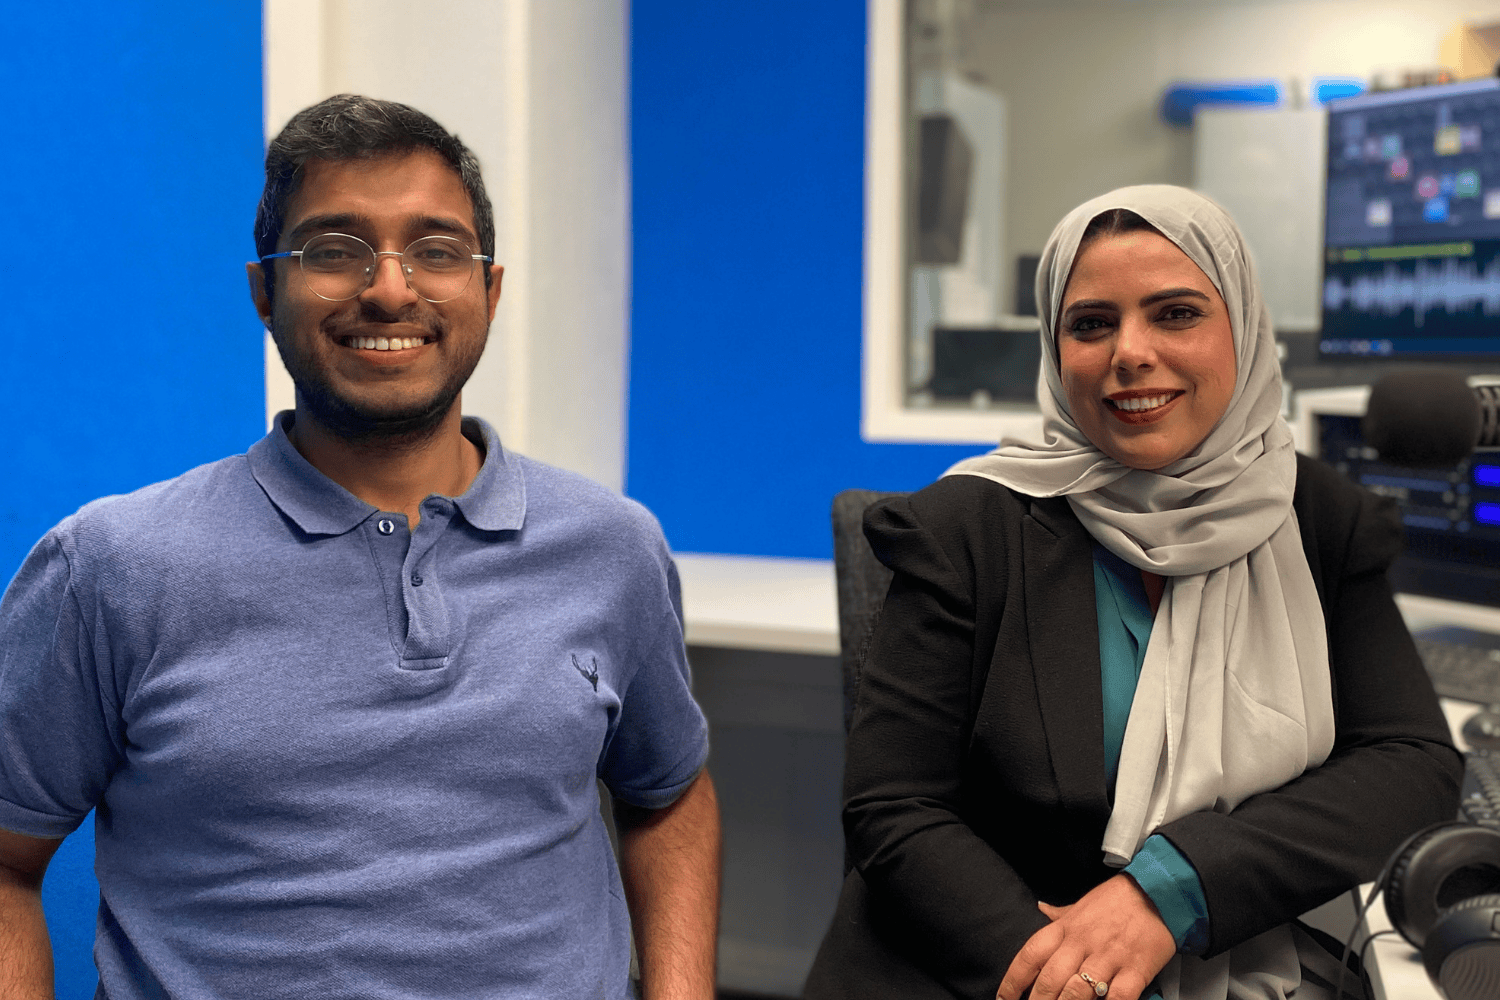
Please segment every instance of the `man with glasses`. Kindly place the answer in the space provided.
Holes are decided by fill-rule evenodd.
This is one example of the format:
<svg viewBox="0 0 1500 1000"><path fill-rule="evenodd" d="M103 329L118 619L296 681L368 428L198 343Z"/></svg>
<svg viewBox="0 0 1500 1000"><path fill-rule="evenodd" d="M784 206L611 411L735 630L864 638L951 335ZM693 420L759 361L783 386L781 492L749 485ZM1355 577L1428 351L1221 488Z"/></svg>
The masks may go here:
<svg viewBox="0 0 1500 1000"><path fill-rule="evenodd" d="M95 953L108 997L629 997L632 920L645 997L712 997L720 838L703 719L688 690L677 579L658 526L641 507L585 480L506 451L489 424L460 416L459 393L479 360L502 288L491 211L473 154L429 117L402 105L343 95L300 112L271 144L249 278L252 298L297 386L296 404L251 451L128 495L94 502L47 534L0 602L0 997L50 997L50 956L40 903L41 876L58 842L94 808L101 899ZM615 797L619 867L599 807L597 780Z"/></svg>

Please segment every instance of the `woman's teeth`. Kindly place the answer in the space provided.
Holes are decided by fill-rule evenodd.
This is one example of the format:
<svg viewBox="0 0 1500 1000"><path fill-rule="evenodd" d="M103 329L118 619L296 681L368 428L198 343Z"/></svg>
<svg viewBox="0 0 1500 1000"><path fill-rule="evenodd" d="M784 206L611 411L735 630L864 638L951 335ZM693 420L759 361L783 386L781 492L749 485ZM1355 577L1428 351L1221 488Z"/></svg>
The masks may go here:
<svg viewBox="0 0 1500 1000"><path fill-rule="evenodd" d="M350 348L383 351L391 351L409 349L428 343L428 339L419 337L403 338L368 337L347 337L342 340L343 345Z"/></svg>
<svg viewBox="0 0 1500 1000"><path fill-rule="evenodd" d="M1170 393L1165 395L1130 398L1111 401L1116 408L1127 411L1135 412L1153 409L1166 404L1174 397Z"/></svg>

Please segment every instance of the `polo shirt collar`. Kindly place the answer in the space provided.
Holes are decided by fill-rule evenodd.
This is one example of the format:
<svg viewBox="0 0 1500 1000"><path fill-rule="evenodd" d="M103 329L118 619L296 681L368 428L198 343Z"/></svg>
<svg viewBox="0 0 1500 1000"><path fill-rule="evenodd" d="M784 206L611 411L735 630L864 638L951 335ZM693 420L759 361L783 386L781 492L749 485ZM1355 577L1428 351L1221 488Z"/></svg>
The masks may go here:
<svg viewBox="0 0 1500 1000"><path fill-rule="evenodd" d="M353 529L378 510L341 487L311 465L291 443L285 432L294 412L283 411L274 418L270 432L249 449L247 456L251 473L273 504L305 533L317 535L340 535ZM474 481L463 495L452 500L469 524L483 531L517 530L524 521L526 496L523 471L516 459L505 452L493 427L477 417L463 418L464 435L483 443L485 458Z"/></svg>
<svg viewBox="0 0 1500 1000"><path fill-rule="evenodd" d="M466 492L453 501L469 524L484 531L520 530L524 522L526 510L525 473L516 458L504 450L497 433L489 423L478 417L467 416L462 419L464 436L482 443L485 456L479 472Z"/></svg>

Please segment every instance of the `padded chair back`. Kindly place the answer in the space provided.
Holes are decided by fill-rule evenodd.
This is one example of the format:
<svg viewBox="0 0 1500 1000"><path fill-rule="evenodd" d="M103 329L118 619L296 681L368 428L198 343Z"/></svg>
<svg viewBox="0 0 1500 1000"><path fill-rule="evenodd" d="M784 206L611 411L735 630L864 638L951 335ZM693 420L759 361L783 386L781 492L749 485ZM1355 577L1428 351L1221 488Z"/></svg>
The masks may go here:
<svg viewBox="0 0 1500 1000"><path fill-rule="evenodd" d="M833 500L832 517L843 686L843 721L846 735L850 727L858 687L860 667L868 640L893 574L877 560L862 530L863 517L867 508L880 499L908 494L858 489L840 492Z"/></svg>

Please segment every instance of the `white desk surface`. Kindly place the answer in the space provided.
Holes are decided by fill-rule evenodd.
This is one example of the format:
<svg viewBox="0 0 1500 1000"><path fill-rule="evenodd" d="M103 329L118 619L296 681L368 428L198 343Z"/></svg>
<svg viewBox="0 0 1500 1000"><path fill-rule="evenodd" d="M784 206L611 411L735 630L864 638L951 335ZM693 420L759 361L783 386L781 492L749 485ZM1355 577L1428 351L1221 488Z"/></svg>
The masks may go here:
<svg viewBox="0 0 1500 1000"><path fill-rule="evenodd" d="M674 553L682 583L687 642L695 645L832 655L839 653L836 587L832 561L690 553ZM1438 624L1457 624L1500 633L1500 610L1401 594L1397 600L1410 628Z"/></svg>
<svg viewBox="0 0 1500 1000"><path fill-rule="evenodd" d="M1369 975L1374 1000L1443 1000L1427 975L1419 952L1410 945L1398 934L1389 934L1376 939L1365 956L1366 968ZM1377 899L1366 916L1364 931L1371 934L1391 929L1383 899ZM1362 900L1367 896L1370 886L1361 886L1360 894Z"/></svg>
<svg viewBox="0 0 1500 1000"><path fill-rule="evenodd" d="M840 652L834 568L830 560L793 559L685 553L673 553L681 578L687 643L697 645L782 652L836 655Z"/></svg>

